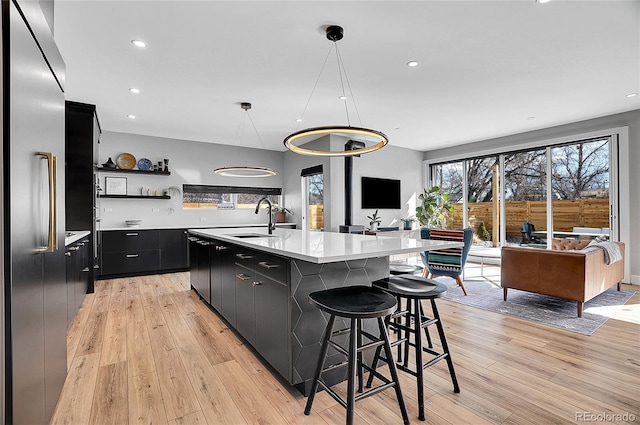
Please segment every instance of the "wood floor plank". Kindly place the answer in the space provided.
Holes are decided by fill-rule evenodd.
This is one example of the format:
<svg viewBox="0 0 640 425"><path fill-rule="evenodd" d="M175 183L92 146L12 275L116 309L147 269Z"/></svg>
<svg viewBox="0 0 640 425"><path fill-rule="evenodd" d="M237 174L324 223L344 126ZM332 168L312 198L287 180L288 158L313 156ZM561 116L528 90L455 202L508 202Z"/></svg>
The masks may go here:
<svg viewBox="0 0 640 425"><path fill-rule="evenodd" d="M209 425L202 411L198 411L188 415L169 421L168 425Z"/></svg>
<svg viewBox="0 0 640 425"><path fill-rule="evenodd" d="M240 410L247 424L280 424L285 423L284 418L276 410L272 408L269 401L264 394L261 393L253 382L251 378L236 361L232 361L213 366L216 372L221 379L223 384Z"/></svg>
<svg viewBox="0 0 640 425"><path fill-rule="evenodd" d="M164 407L164 402L161 393L157 376L155 372L145 374L139 374L128 378L128 403L129 425L167 425L168 423Z"/></svg>
<svg viewBox="0 0 640 425"><path fill-rule="evenodd" d="M101 366L109 364L118 363L127 361L127 347L126 324L126 317L124 309L118 310L110 310L107 314L107 319L105 327L105 333L103 343L101 361Z"/></svg>
<svg viewBox="0 0 640 425"><path fill-rule="evenodd" d="M201 408L197 400L194 389L190 381L177 349L166 350L162 341L151 338L151 344L158 378L168 420L172 420L200 410Z"/></svg>
<svg viewBox="0 0 640 425"><path fill-rule="evenodd" d="M173 297L169 294L166 294L158 296L158 300L165 322L166 322L174 341L177 347L188 346L198 344L191 330L185 321L180 311L176 305Z"/></svg>
<svg viewBox="0 0 640 425"><path fill-rule="evenodd" d="M213 366L208 363L206 356L198 344L191 346L180 347L179 351L190 380L194 388L202 410L208 420L213 423L222 425L227 424L231 425L243 423L244 419L240 410L223 384L220 378L214 370Z"/></svg>
<svg viewBox="0 0 640 425"><path fill-rule="evenodd" d="M67 332L67 370L70 370L72 362L74 358L76 350L79 344L89 313L91 310L95 295L93 294L87 294L84 299L74 321L69 328Z"/></svg>
<svg viewBox="0 0 640 425"><path fill-rule="evenodd" d="M107 365L99 367L98 374L89 423L93 425L120 425L128 423L128 398L127 367L125 362Z"/></svg>
<svg viewBox="0 0 640 425"><path fill-rule="evenodd" d="M202 319L200 315L188 316L184 319L199 342L206 355L209 362L213 365L226 362L235 359L229 351L226 344L221 339L217 337L216 332L208 322Z"/></svg>
<svg viewBox="0 0 640 425"><path fill-rule="evenodd" d="M92 310L87 319L80 340L76 349L75 355L80 356L95 353L101 351L105 332L108 313L108 311L102 311ZM94 303L95 309L99 309L96 302Z"/></svg>
<svg viewBox="0 0 640 425"><path fill-rule="evenodd" d="M127 356L128 374L129 378L142 374L148 374L155 371L155 365L148 331L140 295L131 296L127 305L126 315L127 321L126 335L127 341Z"/></svg>
<svg viewBox="0 0 640 425"><path fill-rule="evenodd" d="M66 378L62 392L51 420L50 425L67 425L88 424L90 419L94 392L96 385L100 359L100 352L92 354L74 357L73 361Z"/></svg>

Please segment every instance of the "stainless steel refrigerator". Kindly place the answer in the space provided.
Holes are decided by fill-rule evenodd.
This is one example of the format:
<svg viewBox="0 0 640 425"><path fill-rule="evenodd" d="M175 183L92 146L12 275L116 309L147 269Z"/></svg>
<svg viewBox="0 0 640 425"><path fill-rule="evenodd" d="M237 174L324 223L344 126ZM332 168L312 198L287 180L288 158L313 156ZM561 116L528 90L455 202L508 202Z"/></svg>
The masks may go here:
<svg viewBox="0 0 640 425"><path fill-rule="evenodd" d="M50 23L37 1L19 0L2 0L2 89L3 93L2 120L2 200L2 250L4 298L4 421L13 424L47 424L57 402L66 374L66 317L67 305L64 249L64 142L65 109L63 89L64 79L64 64L53 39Z"/></svg>

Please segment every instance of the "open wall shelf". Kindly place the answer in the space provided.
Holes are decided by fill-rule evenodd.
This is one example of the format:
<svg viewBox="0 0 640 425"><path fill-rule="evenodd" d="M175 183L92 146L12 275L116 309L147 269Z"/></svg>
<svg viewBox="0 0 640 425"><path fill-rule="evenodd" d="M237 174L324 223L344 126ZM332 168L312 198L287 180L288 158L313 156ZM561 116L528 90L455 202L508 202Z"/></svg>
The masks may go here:
<svg viewBox="0 0 640 425"><path fill-rule="evenodd" d="M147 196L141 195L100 195L97 197L102 198L123 199L171 199L171 196L165 195L152 196L152 195Z"/></svg>
<svg viewBox="0 0 640 425"><path fill-rule="evenodd" d="M164 175L166 176L171 175L171 171L153 171L149 170L127 169L110 168L100 167L96 167L97 170L102 172L117 173L143 174L152 175Z"/></svg>

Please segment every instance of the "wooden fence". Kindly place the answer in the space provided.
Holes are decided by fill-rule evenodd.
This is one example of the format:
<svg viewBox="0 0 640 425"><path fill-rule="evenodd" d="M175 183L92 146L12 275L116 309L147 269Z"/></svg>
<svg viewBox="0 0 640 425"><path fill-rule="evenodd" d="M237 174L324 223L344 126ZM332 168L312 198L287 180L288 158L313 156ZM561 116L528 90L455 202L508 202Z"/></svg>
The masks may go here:
<svg viewBox="0 0 640 425"><path fill-rule="evenodd" d="M609 199L586 199L584 200L558 200L553 202L554 230L559 231L572 231L573 227L584 227L601 228L609 226ZM508 238L521 238L521 223L528 222L534 224L536 230L546 230L546 201L506 201L506 229ZM468 203L470 225L476 230L479 223L484 222L487 229L491 234L493 227L493 220L492 216L493 202L485 203ZM454 211L447 220L447 228L463 228L463 213L462 204L454 204Z"/></svg>

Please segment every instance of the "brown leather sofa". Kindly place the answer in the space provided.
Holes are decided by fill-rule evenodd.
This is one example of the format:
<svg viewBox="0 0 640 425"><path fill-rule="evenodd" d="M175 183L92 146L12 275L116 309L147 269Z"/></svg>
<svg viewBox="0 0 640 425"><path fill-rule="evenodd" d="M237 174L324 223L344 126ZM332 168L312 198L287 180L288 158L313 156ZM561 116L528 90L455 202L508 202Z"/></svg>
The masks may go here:
<svg viewBox="0 0 640 425"><path fill-rule="evenodd" d="M501 273L501 284L503 288L504 300L507 301L507 290L511 288L577 301L577 317L582 317L583 303L598 295L614 285L620 290L620 284L624 275L624 244L617 242L621 250L623 259L609 265L605 264L604 252L601 248L590 247L584 250L590 241L580 240L558 239L554 238L552 242L552 249L542 249L506 246L502 248Z"/></svg>

